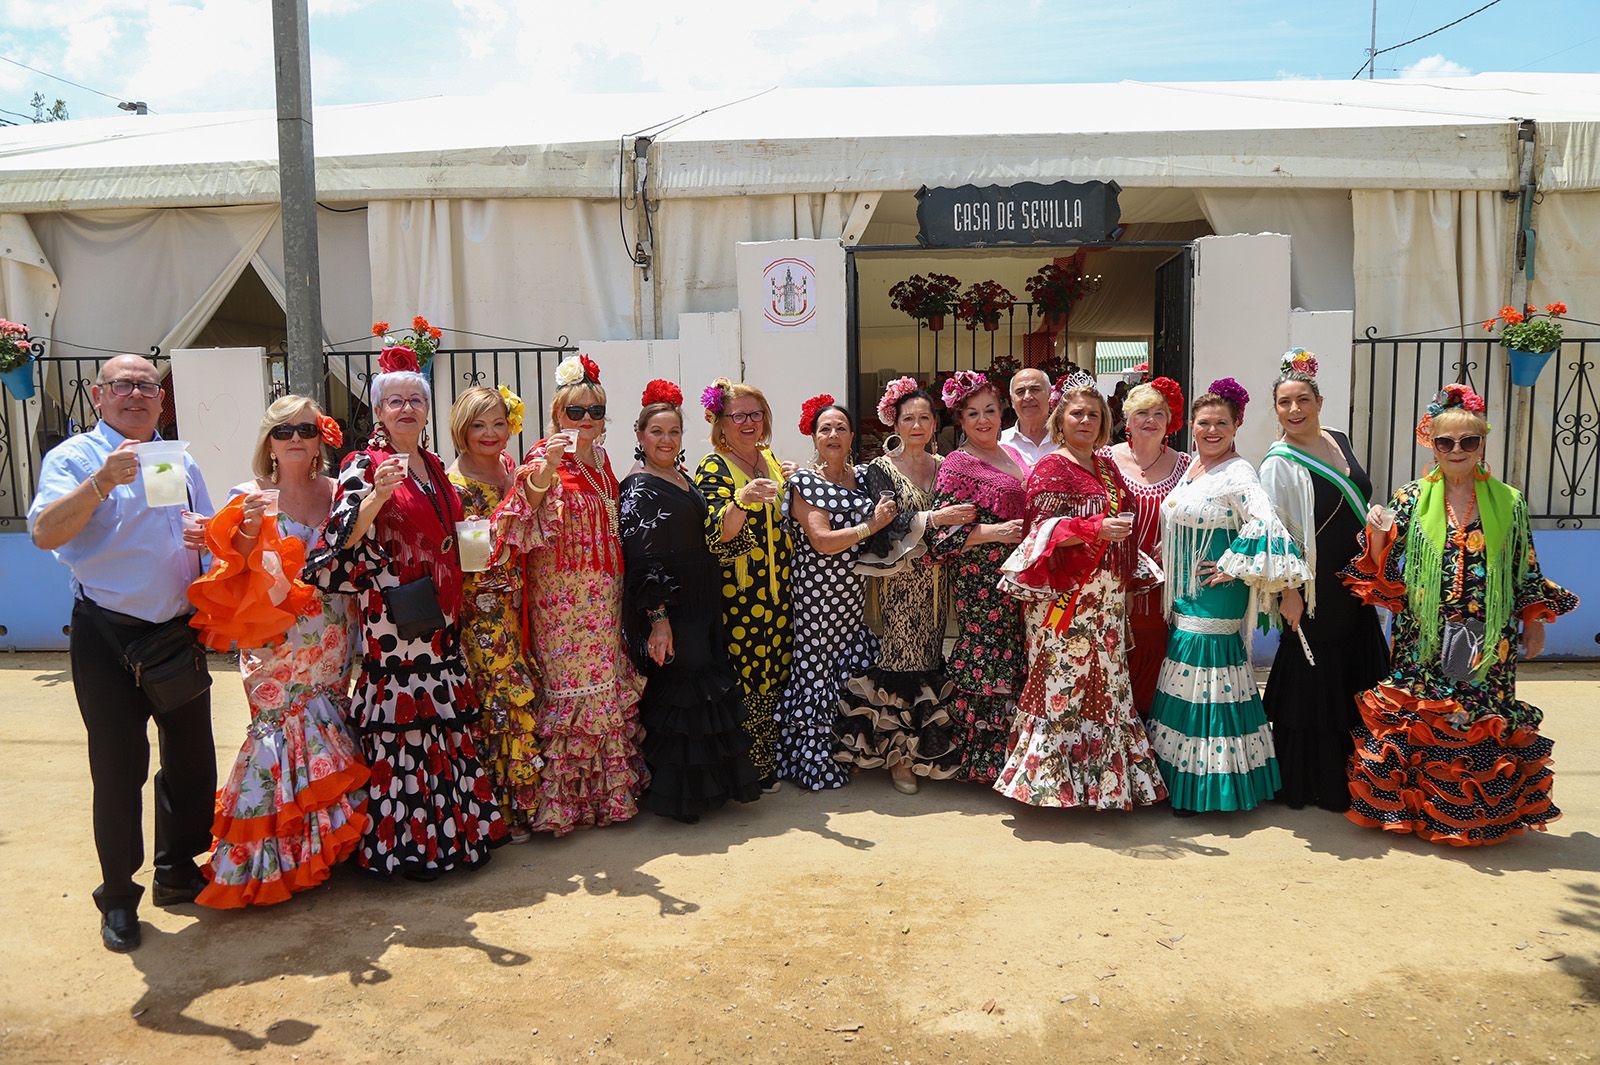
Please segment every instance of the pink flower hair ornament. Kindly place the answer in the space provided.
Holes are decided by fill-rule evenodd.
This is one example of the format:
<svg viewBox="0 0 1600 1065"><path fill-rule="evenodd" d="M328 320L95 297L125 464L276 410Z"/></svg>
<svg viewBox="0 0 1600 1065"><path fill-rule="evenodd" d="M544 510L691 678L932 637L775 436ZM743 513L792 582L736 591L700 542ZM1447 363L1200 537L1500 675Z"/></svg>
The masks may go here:
<svg viewBox="0 0 1600 1065"><path fill-rule="evenodd" d="M881 423L888 427L894 427L898 404L904 397L916 391L920 387L916 379L910 376L904 376L890 382L877 406L877 414Z"/></svg>
<svg viewBox="0 0 1600 1065"><path fill-rule="evenodd" d="M945 407L953 413L971 396L986 388L995 387L985 374L972 370L961 370L951 375L944 383L941 390L941 397Z"/></svg>
<svg viewBox="0 0 1600 1065"><path fill-rule="evenodd" d="M1250 398L1248 391L1235 379L1231 377L1225 377L1212 382L1208 388L1208 392L1221 398L1232 402L1238 414L1241 421Z"/></svg>

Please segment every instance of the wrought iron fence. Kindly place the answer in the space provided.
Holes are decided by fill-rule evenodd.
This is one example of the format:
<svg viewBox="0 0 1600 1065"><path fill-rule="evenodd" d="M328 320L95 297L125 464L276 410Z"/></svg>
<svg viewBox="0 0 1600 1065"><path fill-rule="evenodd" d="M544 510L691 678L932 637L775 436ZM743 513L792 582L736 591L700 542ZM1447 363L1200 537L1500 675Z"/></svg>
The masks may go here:
<svg viewBox="0 0 1600 1065"><path fill-rule="evenodd" d="M67 437L93 428L99 419L90 395L102 365L113 355L97 357L74 357L46 355L44 342L34 342L35 359L32 365L35 396L27 401L16 400L8 393L0 393L0 531L18 531L22 526L36 486L41 459L45 453ZM169 435L174 420L170 404L163 409L161 427L164 435ZM168 357L152 348L150 357L161 371Z"/></svg>
<svg viewBox="0 0 1600 1065"><path fill-rule="evenodd" d="M989 370L997 360L1009 357L1021 365L1037 364L1057 354L1053 349L1054 337L1066 335L1066 321L1059 322L1060 328L1052 331L1044 329L1047 317L1040 306L1033 302L1017 302L998 315L994 330L979 322L970 331L966 322L951 315L943 316L937 330L921 319L916 322L916 377L937 380L941 375L963 369Z"/></svg>
<svg viewBox="0 0 1600 1065"><path fill-rule="evenodd" d="M561 358L577 351L563 335L551 346L436 350L431 367L434 385L431 416L434 449L448 451L449 411L458 396L469 387L505 385L525 400L526 408L523 432L507 443L508 450L519 456L540 437L548 401L547 384L553 384L554 369ZM371 378L377 373L379 351L328 351L324 353L329 414L340 422L345 434L344 452L363 446L373 427L369 390Z"/></svg>
<svg viewBox="0 0 1600 1065"><path fill-rule="evenodd" d="M1492 426L1485 457L1497 474L1505 476L1513 446L1526 455L1527 474L1522 488L1534 521L1562 528L1582 528L1600 523L1600 379L1595 369L1600 339L1568 338L1531 390L1527 423L1512 427L1512 388L1505 351L1494 338L1381 338L1371 332L1355 341L1355 379L1352 394L1351 439L1373 481L1375 495L1384 496L1422 473L1431 454L1414 441L1414 428L1430 400L1447 382L1465 382L1486 399Z"/></svg>
<svg viewBox="0 0 1600 1065"><path fill-rule="evenodd" d="M0 393L0 531L20 531L35 490L42 456L67 437L90 429L99 421L89 393L106 358L41 356L34 361L35 398L24 402ZM549 386L560 358L577 350L563 337L550 346L482 349L445 349L435 353L432 421L435 449L449 453L448 410L462 391L472 386L506 384L528 404L524 432L507 444L519 456L540 437ZM329 413L345 427L345 452L363 445L373 428L367 386L377 369L378 351L329 351L323 357ZM276 349L264 357L268 401L288 393L286 352ZM174 437L176 428L169 387L160 429L164 437ZM151 352L159 368L169 361L163 353Z"/></svg>

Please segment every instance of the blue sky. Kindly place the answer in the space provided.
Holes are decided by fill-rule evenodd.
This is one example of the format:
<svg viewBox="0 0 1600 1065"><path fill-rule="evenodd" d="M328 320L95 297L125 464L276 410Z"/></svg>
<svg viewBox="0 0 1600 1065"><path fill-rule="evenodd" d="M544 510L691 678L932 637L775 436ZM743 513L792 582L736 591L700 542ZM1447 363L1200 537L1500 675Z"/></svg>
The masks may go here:
<svg viewBox="0 0 1600 1065"><path fill-rule="evenodd" d="M696 89L734 92L777 84L790 87L1011 82L1347 78L1363 64L1369 31L1371 0L756 0L312 0L313 92L322 104L506 91L603 92ZM267 0L0 0L0 54L119 99L139 99L166 113L272 106L271 27ZM1379 57L1378 76L1452 76L1488 71L1600 71L1600 0L1502 0L1496 6L1431 38ZM33 91L64 99L74 117L116 115L115 100L0 62L0 110L27 113ZM1478 7L1485 0L1379 0L1378 44L1381 49L1436 28Z"/></svg>

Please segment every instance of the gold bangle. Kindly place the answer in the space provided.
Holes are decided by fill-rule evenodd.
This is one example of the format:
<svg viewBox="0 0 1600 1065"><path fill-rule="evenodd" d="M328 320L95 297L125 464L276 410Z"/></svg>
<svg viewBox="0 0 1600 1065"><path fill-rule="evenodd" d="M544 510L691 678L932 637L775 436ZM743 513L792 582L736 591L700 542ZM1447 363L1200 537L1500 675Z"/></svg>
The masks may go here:
<svg viewBox="0 0 1600 1065"><path fill-rule="evenodd" d="M97 476L97 471L90 475L89 482L100 502L105 502L109 498L108 494L99 487Z"/></svg>
<svg viewBox="0 0 1600 1065"><path fill-rule="evenodd" d="M530 480L530 487L539 492L547 492L554 482L554 478L542 485Z"/></svg>

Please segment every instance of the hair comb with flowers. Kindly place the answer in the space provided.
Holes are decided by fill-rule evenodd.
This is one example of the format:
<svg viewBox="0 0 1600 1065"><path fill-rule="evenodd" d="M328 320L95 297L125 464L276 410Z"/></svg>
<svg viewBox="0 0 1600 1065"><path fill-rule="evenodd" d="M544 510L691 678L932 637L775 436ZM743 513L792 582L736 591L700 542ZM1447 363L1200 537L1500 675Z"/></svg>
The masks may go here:
<svg viewBox="0 0 1600 1065"><path fill-rule="evenodd" d="M903 376L889 383L877 406L877 415L881 423L891 428L895 423L897 406L903 397L916 391L920 386L914 377Z"/></svg>
<svg viewBox="0 0 1600 1065"><path fill-rule="evenodd" d="M731 391L731 383L726 377L718 377L702 391L700 401L706 413L712 417L720 417L723 413Z"/></svg>
<svg viewBox="0 0 1600 1065"><path fill-rule="evenodd" d="M987 375L974 370L962 370L956 372L946 379L940 392L945 407L953 412L968 398L987 387L993 387Z"/></svg>
<svg viewBox="0 0 1600 1065"><path fill-rule="evenodd" d="M804 402L799 423L800 432L808 437L813 434L817 417L822 410L835 404L835 398L830 394L823 393L813 397Z"/></svg>
<svg viewBox="0 0 1600 1065"><path fill-rule="evenodd" d="M1433 397L1415 431L1415 439L1420 446L1431 449L1433 445L1431 426L1434 419L1448 409L1459 408L1478 414L1486 414L1486 403L1481 396L1464 383L1451 383L1446 385Z"/></svg>
<svg viewBox="0 0 1600 1065"><path fill-rule="evenodd" d="M1212 382L1206 391L1210 393L1233 403L1238 413L1238 416L1242 419L1250 397L1248 391L1235 379L1231 377L1225 377Z"/></svg>
<svg viewBox="0 0 1600 1065"><path fill-rule="evenodd" d="M1284 352L1281 360L1280 379L1284 378L1291 374L1298 374L1314 378L1318 371L1318 362L1314 354L1305 349L1296 347Z"/></svg>

